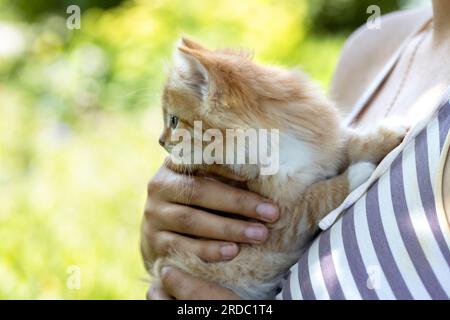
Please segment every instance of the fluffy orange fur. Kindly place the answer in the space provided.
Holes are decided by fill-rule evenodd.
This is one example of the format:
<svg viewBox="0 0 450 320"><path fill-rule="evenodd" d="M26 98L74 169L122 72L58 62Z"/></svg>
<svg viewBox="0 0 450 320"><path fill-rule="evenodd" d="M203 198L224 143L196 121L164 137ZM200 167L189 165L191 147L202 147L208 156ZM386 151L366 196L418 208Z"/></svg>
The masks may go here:
<svg viewBox="0 0 450 320"><path fill-rule="evenodd" d="M169 256L145 263L154 265L154 281L158 281L160 266L167 264L174 265L192 274L218 283L233 290L243 298L252 299L272 299L276 293L283 275L298 259L307 245L318 231L317 222L325 215L340 204L351 191L369 177L377 163L389 152L401 142L406 130L400 126L389 127L383 126L374 132L362 133L342 126L338 110L302 72L258 65L251 60L251 56L244 52L225 49L212 51L189 39L183 38L179 43L175 53L175 62L171 70L162 97L165 127L159 141L170 151L172 143L170 137L173 131L181 128L192 130L193 122L200 119L203 123L203 129L216 128L223 130L227 128L276 128L280 130L280 171L273 176L262 176L255 165L227 165L230 170L248 180L247 188L271 199L280 207L281 216L277 222L266 224L270 231L267 242L260 245L242 245L238 256L230 261L215 263L204 262L189 252L180 252L174 249ZM169 128L169 115L175 115L180 119L177 128ZM209 166L201 165L190 168L207 170ZM183 170L180 166L171 165L174 170Z"/></svg>

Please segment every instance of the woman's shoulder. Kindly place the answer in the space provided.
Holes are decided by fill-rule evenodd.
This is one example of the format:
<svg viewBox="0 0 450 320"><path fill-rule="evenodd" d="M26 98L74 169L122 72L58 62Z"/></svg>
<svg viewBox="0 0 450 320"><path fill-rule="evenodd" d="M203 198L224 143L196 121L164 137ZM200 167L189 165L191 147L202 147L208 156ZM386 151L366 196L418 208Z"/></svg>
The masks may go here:
<svg viewBox="0 0 450 320"><path fill-rule="evenodd" d="M379 28L368 28L366 24L357 29L347 40L341 53L340 59L331 85L330 94L337 104L344 112L348 112L362 93L365 88L369 85L406 38L410 35L413 30L426 21L430 16L430 9L420 9L400 11L388 14L382 16Z"/></svg>

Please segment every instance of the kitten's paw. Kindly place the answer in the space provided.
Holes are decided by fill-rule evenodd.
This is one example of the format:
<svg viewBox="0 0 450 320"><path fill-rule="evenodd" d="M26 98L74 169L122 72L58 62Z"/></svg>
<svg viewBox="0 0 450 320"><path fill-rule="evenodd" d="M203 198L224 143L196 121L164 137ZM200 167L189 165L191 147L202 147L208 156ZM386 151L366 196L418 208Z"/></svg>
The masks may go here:
<svg viewBox="0 0 450 320"><path fill-rule="evenodd" d="M379 132L382 136L384 142L387 149L391 150L400 144L407 133L410 127L403 122L400 118L396 117L390 117L383 120L379 127Z"/></svg>
<svg viewBox="0 0 450 320"><path fill-rule="evenodd" d="M376 167L373 163L369 162L358 162L356 163L351 165L348 169L347 177L348 177L350 191L354 190L363 183L368 180L368 179L372 174Z"/></svg>

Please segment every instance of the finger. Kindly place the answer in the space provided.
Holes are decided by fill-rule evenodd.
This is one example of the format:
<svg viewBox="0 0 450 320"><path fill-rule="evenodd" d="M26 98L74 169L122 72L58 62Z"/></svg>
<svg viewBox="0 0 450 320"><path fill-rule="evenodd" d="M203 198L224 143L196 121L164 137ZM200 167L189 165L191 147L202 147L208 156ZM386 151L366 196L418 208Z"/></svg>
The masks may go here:
<svg viewBox="0 0 450 320"><path fill-rule="evenodd" d="M215 180L202 177L193 177L181 176L181 178L173 180L169 184L170 191L165 193L169 199L166 200L181 204L194 205L209 209L235 214L267 222L275 222L279 217L279 210L277 206L273 204L268 200L252 192L237 188Z"/></svg>
<svg viewBox="0 0 450 320"><path fill-rule="evenodd" d="M147 292L146 296L147 300L173 300L162 288L156 287L151 287Z"/></svg>
<svg viewBox="0 0 450 320"><path fill-rule="evenodd" d="M267 228L262 224L224 217L206 212L201 210L181 205L173 204L158 212L159 216L157 219L160 225L160 229L211 239L245 243L260 243L267 239L268 233Z"/></svg>
<svg viewBox="0 0 450 320"><path fill-rule="evenodd" d="M161 197L168 201L182 204L195 205L209 209L236 214L255 219L267 222L275 222L279 217L279 210L277 206L272 204L270 200L262 197L255 193L231 186L222 182L204 177L188 176L169 171L161 170L154 178L152 184L149 184L149 195L153 192L159 192Z"/></svg>
<svg viewBox="0 0 450 320"><path fill-rule="evenodd" d="M222 287L211 282L205 281L190 275L174 267L164 266L161 272L163 285L166 292L177 299L182 300L222 300L226 299L235 300L240 298L230 290Z"/></svg>
<svg viewBox="0 0 450 320"><path fill-rule="evenodd" d="M265 199L255 193L237 188L214 180L197 177L196 180L194 193L192 195L191 200L191 204L210 209L224 212L238 214L247 217L269 222L274 222L279 216L279 209L267 199Z"/></svg>
<svg viewBox="0 0 450 320"><path fill-rule="evenodd" d="M157 254L163 256L167 254L171 248L184 252L191 252L203 260L209 262L218 262L232 259L238 254L239 248L237 244L223 241L203 240L190 238L173 232L166 231L162 231L157 234L154 246L156 246Z"/></svg>

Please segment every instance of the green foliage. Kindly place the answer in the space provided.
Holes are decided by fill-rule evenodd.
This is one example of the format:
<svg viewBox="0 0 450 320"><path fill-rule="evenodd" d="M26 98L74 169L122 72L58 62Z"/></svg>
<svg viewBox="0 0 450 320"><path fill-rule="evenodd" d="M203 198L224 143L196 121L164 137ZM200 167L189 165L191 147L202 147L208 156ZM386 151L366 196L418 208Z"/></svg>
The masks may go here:
<svg viewBox="0 0 450 320"><path fill-rule="evenodd" d="M366 22L371 13L367 14L367 8L372 5L378 5L382 15L401 8L402 1L394 0L380 0L376 1L370 0L308 0L309 8L309 20L311 31L316 32L328 32L335 33L336 31L347 32L354 30Z"/></svg>
<svg viewBox="0 0 450 320"><path fill-rule="evenodd" d="M46 16L50 14L57 14L61 15L65 13L68 6L73 5L78 5L83 10L85 10L93 7L106 8L111 8L123 2L123 0L15 0L8 3L9 7L19 14L22 17L27 20L35 20Z"/></svg>
<svg viewBox="0 0 450 320"><path fill-rule="evenodd" d="M301 65L319 82L327 86L345 35L316 38L306 35L304 23L307 8L304 0L232 0L222 1L200 0L189 2L178 0L128 1L109 9L94 7L82 11L81 30L68 30L65 25L65 10L50 6L50 12L59 13L29 22L5 1L0 0L0 15L4 21L17 21L7 25L16 32L8 55L0 52L0 277L0 298L129 299L144 298L146 289L145 276L139 253L139 226L146 195L146 183L162 162L164 155L156 140L162 125L158 98L164 79L164 61L170 58L176 40L184 32L210 46L243 46L254 50L257 61L291 67ZM72 264L81 270L81 289L73 290L68 284Z"/></svg>

